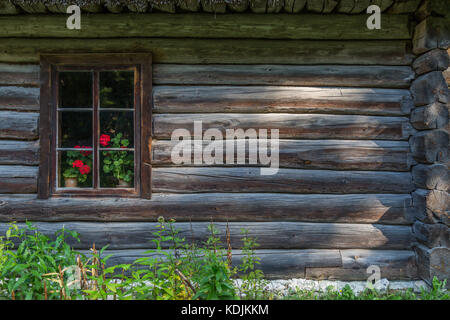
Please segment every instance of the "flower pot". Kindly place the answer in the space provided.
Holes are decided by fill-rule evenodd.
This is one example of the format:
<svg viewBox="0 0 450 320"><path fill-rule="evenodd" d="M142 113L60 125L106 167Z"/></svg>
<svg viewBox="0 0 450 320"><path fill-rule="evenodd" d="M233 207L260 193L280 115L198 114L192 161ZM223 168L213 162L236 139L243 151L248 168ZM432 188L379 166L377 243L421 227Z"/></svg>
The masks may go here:
<svg viewBox="0 0 450 320"><path fill-rule="evenodd" d="M65 185L65 187L70 188L76 188L77 186L78 181L77 178L66 178L64 179Z"/></svg>
<svg viewBox="0 0 450 320"><path fill-rule="evenodd" d="M117 187L120 188L129 188L130 186L130 182L124 181L126 180L118 179L118 182Z"/></svg>

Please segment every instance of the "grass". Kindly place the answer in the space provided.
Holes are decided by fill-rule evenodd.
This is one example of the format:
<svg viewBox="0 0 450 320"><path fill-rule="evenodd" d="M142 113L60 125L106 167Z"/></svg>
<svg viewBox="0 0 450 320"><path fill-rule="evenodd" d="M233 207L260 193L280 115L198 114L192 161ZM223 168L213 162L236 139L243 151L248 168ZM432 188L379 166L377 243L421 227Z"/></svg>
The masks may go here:
<svg viewBox="0 0 450 320"><path fill-rule="evenodd" d="M186 244L179 236L172 220L167 222L160 218L153 242L154 249L148 251L146 256L138 259L129 264L111 265L108 261L112 255L105 255L105 247L98 251L93 245L90 255L82 255L68 244L67 239L71 237L80 242L76 232L63 229L58 231L52 239L42 234L30 223L20 230L14 222L4 236L0 236L0 299L25 300L203 300L272 300L276 299L285 300L450 300L449 294L446 289L446 280L440 281L434 277L431 289L422 289L420 293L415 293L412 289L404 290L389 290L382 292L367 288L362 292L356 294L348 284L339 291L330 286L324 291L297 289L288 289L281 291L269 290L263 273L258 267L261 259L255 255L256 240L248 236L247 230L242 230L243 256L240 266L231 266L232 254L229 228L225 246L221 244L214 223L209 226L210 236L200 247L193 243ZM240 284L236 285L235 278L240 278Z"/></svg>

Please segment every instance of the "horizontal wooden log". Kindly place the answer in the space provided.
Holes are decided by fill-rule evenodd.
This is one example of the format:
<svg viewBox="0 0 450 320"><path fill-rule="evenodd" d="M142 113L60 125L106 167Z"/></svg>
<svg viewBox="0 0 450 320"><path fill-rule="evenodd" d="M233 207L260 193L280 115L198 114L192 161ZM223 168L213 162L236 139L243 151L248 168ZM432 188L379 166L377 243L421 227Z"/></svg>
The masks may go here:
<svg viewBox="0 0 450 320"><path fill-rule="evenodd" d="M366 26L366 16L333 15L329 16L304 14L299 20L296 16L286 14L270 15L232 14L234 15L185 14L170 15L153 13L150 17L145 15L127 14L116 15L112 14L97 14L83 15L83 27L75 32L61 26L65 26L67 17L59 15L33 16L4 16L0 17L1 30L0 37L22 37L31 38L35 37L50 38L110 38L119 37L125 34L129 37L224 38L292 39L342 40L369 39L410 39L412 35L408 22L408 17L400 15L385 15L383 21L383 28L376 30L369 30ZM227 7L224 1L223 8Z"/></svg>
<svg viewBox="0 0 450 320"><path fill-rule="evenodd" d="M413 226L413 233L416 239L421 243L429 248L438 247L442 246L445 247L450 247L450 228L442 224L429 224L423 223L419 221L416 221Z"/></svg>
<svg viewBox="0 0 450 320"><path fill-rule="evenodd" d="M410 248L413 238L410 226L397 226L357 224L284 222L269 222L263 223L253 222L237 223L228 223L230 232L230 244L233 249L240 249L243 245L241 232L243 228L248 231L248 236L256 239L259 249L336 249L357 248L400 249ZM154 240L158 238L154 233L158 231L157 223L85 223L80 222L48 223L33 223L44 235L53 236L57 230L64 228L79 233L80 243L73 239L68 239L69 244L78 249L89 249L94 242L98 249L107 245L109 249L131 249L156 248ZM180 238L184 238L187 244L191 243L204 244L211 235L209 228L211 222L179 223L173 224ZM222 243L226 243L226 223L214 223ZM0 234L4 235L9 226L8 224L0 224ZM170 241L160 243L163 248L169 248L174 244ZM23 228L23 223L18 225Z"/></svg>
<svg viewBox="0 0 450 320"><path fill-rule="evenodd" d="M390 280L413 280L418 279L417 269L415 259L415 255L413 251L403 250L376 250L354 249L340 250L342 258L342 267L314 268L306 267L305 278L319 279L355 281L358 280L366 281L368 276L367 269L370 265L375 265L380 267L381 278L386 278Z"/></svg>
<svg viewBox="0 0 450 320"><path fill-rule="evenodd" d="M426 165L420 164L413 167L412 174L415 185L419 187L424 189L448 191L450 188L450 175L448 169L446 165L440 164Z"/></svg>
<svg viewBox="0 0 450 320"><path fill-rule="evenodd" d="M212 168L208 167L200 168L183 168L152 168L152 192L187 193L216 192L234 192L301 193L305 194L314 193L342 194L347 193L410 193L414 188L410 173L377 172L373 171L336 171L285 169L280 169L275 175L261 175L260 168Z"/></svg>
<svg viewBox="0 0 450 320"><path fill-rule="evenodd" d="M415 163L409 151L409 145L407 142L391 141L360 141L355 140L351 141L335 140L279 140L279 166L286 168L317 169L350 170L375 170L408 171L411 165ZM178 142L174 141L162 141L154 140L152 146L152 164L155 166L163 166L174 165L171 159L171 155L173 148ZM237 154L241 153L246 154L246 163L249 163L248 158L249 142L236 141L235 149ZM192 156L192 165L195 165L194 161L194 156ZM226 165L225 154L223 163ZM209 144L205 141L203 147ZM223 140L222 146L224 149L225 143ZM241 143L246 149L242 150Z"/></svg>
<svg viewBox="0 0 450 320"><path fill-rule="evenodd" d="M210 128L219 129L225 138L227 129L235 130L240 129L244 130L251 129L267 129L269 135L272 130L279 130L279 137L283 139L295 138L306 139L369 139L392 140L407 140L415 131L411 126L408 118L400 117L388 117L345 115L289 114L284 113L268 114L242 114L232 113L198 114L182 113L184 114L157 114L153 116L153 136L158 139L170 139L174 129L185 129L190 131L192 136L194 135L194 121L201 121L203 133Z"/></svg>
<svg viewBox="0 0 450 320"><path fill-rule="evenodd" d="M413 52L418 55L433 49L439 48L443 49L447 49L450 45L450 28L448 24L448 20L443 17L428 17L417 25L415 28L413 40Z"/></svg>
<svg viewBox="0 0 450 320"><path fill-rule="evenodd" d="M17 86L28 86L39 87L39 65L35 64L24 65L12 64L4 64L0 63L0 85Z"/></svg>
<svg viewBox="0 0 450 320"><path fill-rule="evenodd" d="M268 112L289 113L322 113L345 114L380 115L402 115L409 114L414 104L409 91L394 89L333 88L303 87L259 86L245 86L241 87L225 86L155 86L153 90L153 113L160 113L264 113Z"/></svg>
<svg viewBox="0 0 450 320"><path fill-rule="evenodd" d="M248 65L244 67L236 65L190 65L168 64L155 64L153 68L153 78L154 84L172 84L177 85L181 84L198 85L271 85L294 86L334 86L357 87L408 88L414 77L414 73L410 67L404 66L355 66L321 65L310 66L304 65L289 66L281 65ZM379 94L387 93L390 91L379 91ZM366 89L368 94L370 89Z"/></svg>
<svg viewBox="0 0 450 320"><path fill-rule="evenodd" d="M11 62L34 63L39 62L39 56L40 52L53 53L71 53L152 52L152 59L154 63L209 64L315 64L410 65L413 58L407 41L343 41L271 40L207 39L141 39L137 38L115 39L47 39L43 41L39 39L0 39L0 62Z"/></svg>
<svg viewBox="0 0 450 320"><path fill-rule="evenodd" d="M39 111L39 94L40 96L39 88L17 87L13 86L3 87L0 86L0 110L28 111Z"/></svg>
<svg viewBox="0 0 450 320"><path fill-rule="evenodd" d="M442 49L436 49L429 51L424 54L419 56L414 62L412 66L415 72L419 75L432 71L442 71L446 70L449 66L450 60L449 56L446 50Z"/></svg>
<svg viewBox="0 0 450 320"><path fill-rule="evenodd" d="M415 160L422 163L431 163L440 162L444 163L448 160L449 154L449 132L444 129L440 129L436 130L431 130L421 131L417 133L411 137L410 142L412 154Z"/></svg>
<svg viewBox="0 0 450 320"><path fill-rule="evenodd" d="M309 249L304 250L256 250L255 255L262 259L257 268L263 271L265 278L269 279L296 278L304 278L306 267L320 267L318 266L338 267L342 265L342 261L340 255L339 250L317 249ZM164 256L156 253L146 253L147 249L136 249L134 250L105 250L103 254L106 255L112 254L113 256L107 261L106 265L109 266L120 264L131 264L139 258L148 257L159 257L164 260ZM232 264L234 267L240 265L245 254L239 250L232 250ZM87 257L91 256L91 251L82 251ZM379 251L384 253L384 250Z"/></svg>
<svg viewBox="0 0 450 320"><path fill-rule="evenodd" d="M450 273L450 249L445 247L438 247L430 249L422 245L418 245L415 250L417 257L418 275L423 279L430 285L432 286L433 278L436 277L441 281L447 280ZM450 289L450 286L447 282L447 289Z"/></svg>
<svg viewBox="0 0 450 320"><path fill-rule="evenodd" d="M434 71L418 77L412 84L410 89L416 106L420 106L430 104L435 102L439 102L445 104L449 101L449 93L448 86L441 72L437 71Z"/></svg>
<svg viewBox="0 0 450 320"><path fill-rule="evenodd" d="M0 111L0 139L14 139L29 140L33 140L38 138L38 121L39 115L36 113L26 113L6 111Z"/></svg>
<svg viewBox="0 0 450 320"><path fill-rule="evenodd" d="M450 225L450 221L448 216L450 207L450 195L446 191L418 189L412 193L413 201L414 205L417 209L416 217L419 220L426 223L442 223L448 226Z"/></svg>
<svg viewBox="0 0 450 320"><path fill-rule="evenodd" d="M311 249L309 250L256 250L255 255L261 258L261 264L257 267L264 272L264 276L270 279L290 279L294 278L323 279L326 270L329 279L348 280L367 280L367 267L372 264L380 265L382 276L391 280L398 279L418 279L414 258L415 256L413 251L401 250L343 250ZM113 254L107 263L111 264L131 263L138 258L153 256L156 254L144 254L145 250L105 250L104 255ZM233 249L232 254L233 267L241 263L243 255L241 251ZM359 254L359 258L354 262L356 258L347 256L355 253ZM343 267L344 259L348 267ZM86 256L90 256L90 252L85 252Z"/></svg>
<svg viewBox="0 0 450 320"><path fill-rule="evenodd" d="M37 200L36 196L22 195L1 196L0 211L0 221L109 221L126 222L139 221L151 221L155 222L158 217L162 216L168 219L172 218L178 221L261 221L287 221L356 223L409 224L413 208L410 194L330 195L253 194L177 194L167 195L154 193L151 200L118 198L114 199L108 198L85 199L81 198L53 198L49 200Z"/></svg>
<svg viewBox="0 0 450 320"><path fill-rule="evenodd" d="M411 113L410 119L413 127L420 130L444 128L449 122L449 112L447 106L438 102L436 102L431 104L415 108Z"/></svg>
<svg viewBox="0 0 450 320"><path fill-rule="evenodd" d="M20 141L0 140L0 165L39 165L39 141Z"/></svg>
<svg viewBox="0 0 450 320"><path fill-rule="evenodd" d="M35 193L37 189L37 179L38 169L37 167L21 166L0 166L0 193Z"/></svg>

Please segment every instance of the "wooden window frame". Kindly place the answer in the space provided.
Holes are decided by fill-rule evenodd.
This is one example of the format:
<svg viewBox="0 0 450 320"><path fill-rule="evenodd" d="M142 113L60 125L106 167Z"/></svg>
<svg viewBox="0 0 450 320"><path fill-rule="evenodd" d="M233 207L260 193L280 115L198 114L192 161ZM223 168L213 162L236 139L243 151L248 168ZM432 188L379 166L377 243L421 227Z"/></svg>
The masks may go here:
<svg viewBox="0 0 450 320"><path fill-rule="evenodd" d="M132 53L112 53L110 54L46 54L40 56L40 120L39 124L40 146L40 161L38 183L38 199L46 199L50 197L67 196L128 197L151 198L151 178L152 106L151 102L152 88L152 54ZM57 187L56 174L57 166L56 137L57 91L57 72L65 70L87 70L94 71L119 69L134 68L135 72L134 130L135 140L135 186L133 190L127 189L113 188L65 190ZM94 96L98 93L98 88L93 88ZM94 121L94 128L97 127Z"/></svg>

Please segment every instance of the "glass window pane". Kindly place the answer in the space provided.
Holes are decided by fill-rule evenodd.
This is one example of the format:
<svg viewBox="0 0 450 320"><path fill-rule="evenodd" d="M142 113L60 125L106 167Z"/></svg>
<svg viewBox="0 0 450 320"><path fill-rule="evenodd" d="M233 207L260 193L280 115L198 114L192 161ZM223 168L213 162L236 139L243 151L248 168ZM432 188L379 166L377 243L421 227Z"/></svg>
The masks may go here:
<svg viewBox="0 0 450 320"><path fill-rule="evenodd" d="M92 72L59 72L59 108L92 108Z"/></svg>
<svg viewBox="0 0 450 320"><path fill-rule="evenodd" d="M133 112L125 111L118 111L120 112L112 111L102 111L100 114L100 135L99 140L100 148L121 148L119 147L134 148L134 131Z"/></svg>
<svg viewBox="0 0 450 320"><path fill-rule="evenodd" d="M100 151L100 188L134 188L134 151L108 151Z"/></svg>
<svg viewBox="0 0 450 320"><path fill-rule="evenodd" d="M58 151L59 181L59 188L88 188L93 186L92 181L93 169L92 171L93 156L92 151L86 150L81 151Z"/></svg>
<svg viewBox="0 0 450 320"><path fill-rule="evenodd" d="M93 131L92 120L92 111L59 111L60 124L59 147L66 148L73 148L77 146L86 147L92 147L92 135Z"/></svg>
<svg viewBox="0 0 450 320"><path fill-rule="evenodd" d="M100 108L123 108L134 109L134 71L109 71L107 72L100 72L99 78L100 82Z"/></svg>

